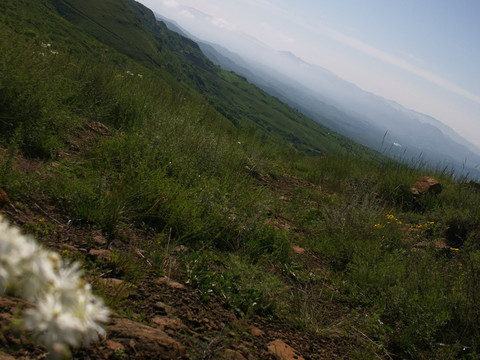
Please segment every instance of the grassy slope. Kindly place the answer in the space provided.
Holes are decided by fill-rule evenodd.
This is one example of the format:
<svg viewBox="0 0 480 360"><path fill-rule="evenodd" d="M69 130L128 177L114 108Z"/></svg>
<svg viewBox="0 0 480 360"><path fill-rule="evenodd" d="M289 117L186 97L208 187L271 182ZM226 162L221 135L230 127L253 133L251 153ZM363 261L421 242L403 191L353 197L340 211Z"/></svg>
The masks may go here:
<svg viewBox="0 0 480 360"><path fill-rule="evenodd" d="M185 270L178 276L198 286L208 299L213 282L217 286L213 292L246 319L253 314L266 315L327 337L335 333L360 344L350 357L365 358L393 353L412 358L475 358L479 350L479 292L476 283L480 275L479 191L453 182L447 174L435 174L444 184L443 193L414 202L408 188L423 171L389 162L383 164L350 153L369 154L343 138L325 139L325 130L230 73L215 68L199 54L196 45L166 30L165 26L151 24L150 33L142 29L151 16L145 11L143 21L137 20L125 2L4 0L0 4L0 131L0 184L23 210L29 205L20 199L49 200L67 212L76 226L90 225L100 229L113 240L123 239L125 229L134 227L155 233L157 241L137 244L152 261L154 274L167 273L163 260L171 243L187 244L194 252L182 260ZM111 128L113 135L92 141L83 139L84 128L93 121L101 121ZM309 248L312 263L306 263L291 254L292 242ZM22 172L17 163L23 157L42 159L34 173ZM328 152L325 156L313 158L291 150L290 143L307 152ZM143 271L129 266L124 279L140 279ZM447 242L447 250L437 250L438 241Z"/></svg>
<svg viewBox="0 0 480 360"><path fill-rule="evenodd" d="M98 2L91 0L82 2L76 1L59 2L58 9L65 17L98 39L134 59L151 68L165 79L174 76L175 86L182 82L187 88L196 90L211 104L234 124L255 132L260 128L261 136L277 142L286 142L301 150L314 154L330 152L353 152L374 158L382 158L379 155L340 136L313 122L274 98L248 83L242 78L231 73L227 73L214 66L201 52L199 48L194 42L168 30L164 24L155 22L154 13L133 1L115 2L111 7L108 1ZM138 17L126 10L127 5L137 13ZM148 32L141 27L138 18L142 20Z"/></svg>

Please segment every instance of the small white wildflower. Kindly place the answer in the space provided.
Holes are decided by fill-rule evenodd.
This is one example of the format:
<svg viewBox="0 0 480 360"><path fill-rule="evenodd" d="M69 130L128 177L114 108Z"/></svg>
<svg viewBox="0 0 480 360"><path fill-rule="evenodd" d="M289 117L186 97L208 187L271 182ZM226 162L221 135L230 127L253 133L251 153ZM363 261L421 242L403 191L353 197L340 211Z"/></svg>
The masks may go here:
<svg viewBox="0 0 480 360"><path fill-rule="evenodd" d="M57 277L56 268L60 262L60 257L58 254L45 250L37 245L37 251L22 259L18 266L21 273L18 275L15 283L17 288L15 293L19 295L23 298L29 301L34 301L43 292L45 292L50 284L54 283Z"/></svg>
<svg viewBox="0 0 480 360"><path fill-rule="evenodd" d="M8 291L27 300L32 301L43 291L46 285L54 280L56 276L54 266L58 266L61 257L57 254L43 249L32 237L22 235L19 230L13 227L9 227L7 222L1 221L0 236L0 262L2 270L0 272L0 292Z"/></svg>
<svg viewBox="0 0 480 360"><path fill-rule="evenodd" d="M59 289L54 293L48 293L37 302L37 307L26 310L24 319L25 327L33 332L35 338L50 349L63 348L63 344L70 346L78 346L82 343L87 344L98 339L99 334L105 337L105 331L100 323L108 322L109 312L100 299L91 294L90 288L87 283L84 287L69 291L69 286L65 289Z"/></svg>
<svg viewBox="0 0 480 360"><path fill-rule="evenodd" d="M54 294L48 293L42 298L38 300L35 308L25 310L24 323L26 328L32 331L36 340L45 345L47 348L52 349L56 347L60 344L66 344L72 346L79 346L82 333L82 324L80 320L72 314L69 308L65 307L58 294Z"/></svg>
<svg viewBox="0 0 480 360"><path fill-rule="evenodd" d="M77 297L78 289L82 287L83 283L81 279L80 265L77 263L70 264L62 263L55 277L49 285L58 292L62 303L69 305L75 304L78 300Z"/></svg>
<svg viewBox="0 0 480 360"><path fill-rule="evenodd" d="M16 294L20 289L18 282L29 265L32 258L34 256L38 253L39 247L35 241L29 237L23 236L17 228L11 227L0 217L0 264L1 268L0 273L0 289L1 293L5 293L6 291L10 291Z"/></svg>
<svg viewBox="0 0 480 360"><path fill-rule="evenodd" d="M135 74L130 71L128 70L127 69L126 74L127 74L131 76L132 76Z"/></svg>
<svg viewBox="0 0 480 360"><path fill-rule="evenodd" d="M60 53L57 51L51 50L50 52L52 53L50 54L57 55Z"/></svg>
<svg viewBox="0 0 480 360"><path fill-rule="evenodd" d="M102 300L91 293L89 284L85 284L84 289L78 289L76 306L73 309L75 315L83 324L82 333L83 331L84 344L98 339L98 335L105 336L105 331L100 324L108 321L109 315L109 310L104 305Z"/></svg>
<svg viewBox="0 0 480 360"><path fill-rule="evenodd" d="M142 79L143 79L143 75L141 74L137 74L138 77Z"/></svg>
<svg viewBox="0 0 480 360"><path fill-rule="evenodd" d="M77 346L83 343L87 344L92 341L98 339L99 334L104 336L105 332L101 324L108 321L109 311L104 305L102 301L91 293L90 285L82 281L80 267L77 263L69 264L63 261L59 254L46 250L31 237L22 235L18 229L10 226L0 215L0 295L9 292L32 302L35 307L25 310L24 325L26 329L31 330L35 338L49 349L54 354L61 356L69 353L69 346Z"/></svg>

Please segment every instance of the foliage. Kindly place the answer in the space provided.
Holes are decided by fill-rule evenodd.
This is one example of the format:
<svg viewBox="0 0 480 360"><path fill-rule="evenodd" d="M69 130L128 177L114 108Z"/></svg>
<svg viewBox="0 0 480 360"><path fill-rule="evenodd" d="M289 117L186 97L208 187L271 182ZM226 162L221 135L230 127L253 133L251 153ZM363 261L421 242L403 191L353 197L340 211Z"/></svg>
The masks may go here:
<svg viewBox="0 0 480 360"><path fill-rule="evenodd" d="M187 282L199 287L203 294L203 298L206 302L211 296L217 296L223 299L239 314L244 317L248 317L254 314L266 315L287 313L289 304L288 292L289 288L276 276L264 271L263 266L256 264L247 263L237 256L227 254L221 259L213 253L205 251L201 253L194 252L187 260L185 272L187 277Z"/></svg>

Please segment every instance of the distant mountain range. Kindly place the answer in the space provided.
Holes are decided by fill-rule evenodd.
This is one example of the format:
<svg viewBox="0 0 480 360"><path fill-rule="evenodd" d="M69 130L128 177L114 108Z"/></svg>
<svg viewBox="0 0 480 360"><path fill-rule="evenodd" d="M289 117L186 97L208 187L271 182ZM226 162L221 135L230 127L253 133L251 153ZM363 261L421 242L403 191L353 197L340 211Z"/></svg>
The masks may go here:
<svg viewBox="0 0 480 360"><path fill-rule="evenodd" d="M232 71L242 76L265 91L298 110L315 121L366 146L402 161L427 164L432 167L454 171L458 175L480 178L480 149L457 134L454 130L432 117L408 109L393 101L388 100L363 90L321 67L307 63L293 54L274 50L255 40L238 34L234 34L242 45L235 45L239 52L235 52L220 45L197 38L183 29L175 22L156 14L170 29L196 41L205 55L214 63L227 70ZM248 54L241 50L247 43L249 47ZM207 21L204 26L211 26ZM254 59L251 54L256 54Z"/></svg>

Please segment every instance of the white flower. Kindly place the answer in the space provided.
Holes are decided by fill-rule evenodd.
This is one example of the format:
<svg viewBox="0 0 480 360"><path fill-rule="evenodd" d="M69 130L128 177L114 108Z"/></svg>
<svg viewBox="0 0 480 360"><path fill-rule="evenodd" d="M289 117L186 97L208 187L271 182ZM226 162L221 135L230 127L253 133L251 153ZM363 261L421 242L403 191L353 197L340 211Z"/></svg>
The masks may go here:
<svg viewBox="0 0 480 360"><path fill-rule="evenodd" d="M35 338L50 349L66 344L70 346L79 346L82 342L86 344L98 339L98 334L105 336L105 331L100 324L108 321L109 312L100 299L91 294L90 287L86 285L82 288L77 288L74 292L64 291L67 289L61 289L56 293L48 293L37 302L36 308L29 309L25 312L24 323L27 329L33 331Z"/></svg>
<svg viewBox="0 0 480 360"><path fill-rule="evenodd" d="M100 324L108 321L109 315L109 310L104 305L102 300L91 293L89 284L85 284L83 289L78 289L77 296L78 300L72 310L77 318L83 323L83 330L84 342L87 343L98 339L98 334L105 336L105 331Z"/></svg>
<svg viewBox="0 0 480 360"><path fill-rule="evenodd" d="M37 249L35 253L30 254L21 260L18 265L21 273L16 280L16 294L27 300L32 302L48 289L49 285L55 282L58 275L54 266L58 266L60 259L59 255L48 251L35 244Z"/></svg>
<svg viewBox="0 0 480 360"><path fill-rule="evenodd" d="M18 281L24 272L25 266L29 266L29 263L33 256L37 254L39 247L33 239L22 235L18 229L13 227L9 227L7 222L0 218L0 289L1 293L11 290L13 293L17 293Z"/></svg>
<svg viewBox="0 0 480 360"><path fill-rule="evenodd" d="M31 301L45 288L46 284L54 280L56 276L55 271L52 264L57 264L60 260L59 255L45 250L31 237L22 235L18 229L10 226L4 221L0 221L0 263L1 267L0 276L0 291L3 293L8 291L25 299Z"/></svg>
<svg viewBox="0 0 480 360"><path fill-rule="evenodd" d="M57 271L54 279L52 285L55 288L60 290L64 292L73 293L80 287L82 283L81 276L80 265L77 263L68 264L64 262L62 262Z"/></svg>
<svg viewBox="0 0 480 360"><path fill-rule="evenodd" d="M102 300L93 295L89 284L82 282L80 267L77 263L71 264L64 262L58 254L47 250L41 246L31 237L22 235L18 229L10 226L0 215L0 295L8 292L21 297L33 303L35 307L25 310L24 323L25 328L32 331L35 338L49 349L54 354L69 354L68 346L79 346L82 342L86 344L98 339L98 335L106 335L101 323L108 322L109 310L104 305Z"/></svg>
<svg viewBox="0 0 480 360"><path fill-rule="evenodd" d="M72 346L78 346L80 343L80 338L82 334L82 325L80 319L75 317L68 307L65 307L58 294L52 294L48 293L42 298L38 300L35 308L27 309L25 312L24 321L25 327L33 332L36 339L50 349L61 344L66 344Z"/></svg>

